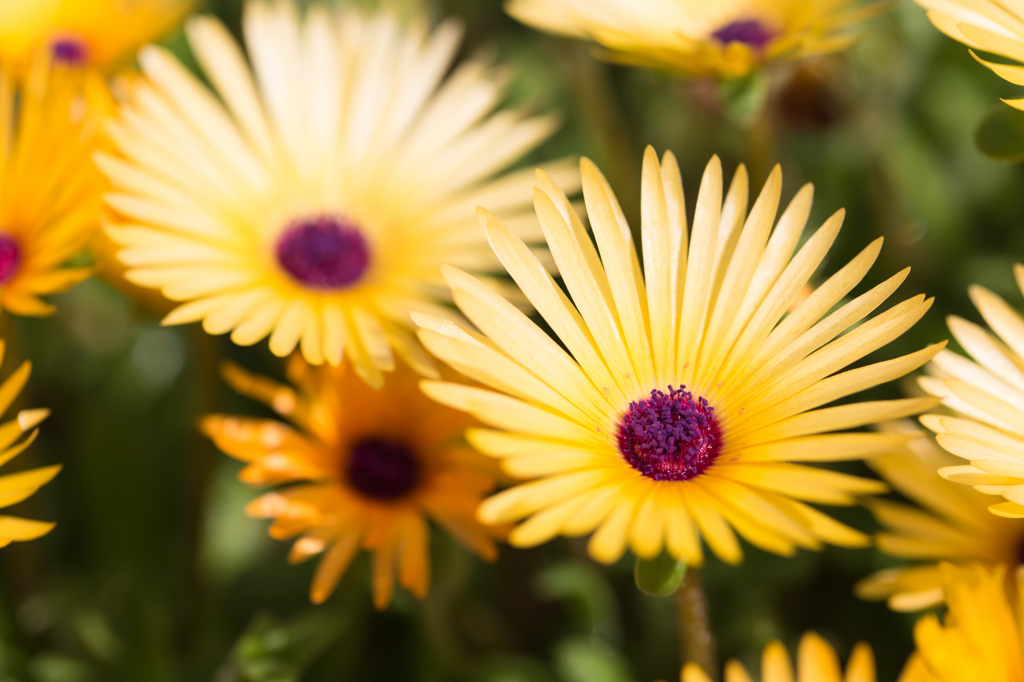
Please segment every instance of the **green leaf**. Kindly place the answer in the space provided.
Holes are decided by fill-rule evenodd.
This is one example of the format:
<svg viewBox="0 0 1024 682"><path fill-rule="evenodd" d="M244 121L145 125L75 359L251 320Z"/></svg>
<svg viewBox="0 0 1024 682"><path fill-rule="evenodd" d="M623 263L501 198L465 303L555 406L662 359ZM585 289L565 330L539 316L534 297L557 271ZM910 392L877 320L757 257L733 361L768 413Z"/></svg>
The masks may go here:
<svg viewBox="0 0 1024 682"><path fill-rule="evenodd" d="M561 640L554 651L555 666L561 678L567 682L633 682L634 679L622 656L617 656L599 643L594 642L592 638L581 636L574 636Z"/></svg>
<svg viewBox="0 0 1024 682"><path fill-rule="evenodd" d="M344 624L339 617L321 611L312 611L290 620L282 622L267 614L257 615L234 647L235 680L248 682L298 682L309 665L325 650L337 641L344 629Z"/></svg>
<svg viewBox="0 0 1024 682"><path fill-rule="evenodd" d="M736 125L743 128L749 128L760 118L764 110L769 90L768 81L764 74L759 71L755 71L744 77L724 80L719 83L718 94L723 110L727 118Z"/></svg>
<svg viewBox="0 0 1024 682"><path fill-rule="evenodd" d="M686 562L677 560L664 551L659 556L651 560L637 558L634 569L634 578L637 586L645 595L665 597L674 594L679 587L685 575L687 566Z"/></svg>
<svg viewBox="0 0 1024 682"><path fill-rule="evenodd" d="M976 136L976 143L980 151L991 158L1001 161L1013 163L1024 161L1024 112L1002 104L990 112L979 127Z"/></svg>

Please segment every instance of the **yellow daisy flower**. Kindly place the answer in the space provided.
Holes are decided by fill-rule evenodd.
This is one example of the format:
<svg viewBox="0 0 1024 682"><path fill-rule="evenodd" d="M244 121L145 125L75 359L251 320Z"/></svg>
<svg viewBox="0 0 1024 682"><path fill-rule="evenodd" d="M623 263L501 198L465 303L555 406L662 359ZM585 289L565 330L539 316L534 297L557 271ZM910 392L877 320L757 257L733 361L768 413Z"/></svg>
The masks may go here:
<svg viewBox="0 0 1024 682"><path fill-rule="evenodd" d="M7 463L28 448L38 435L37 425L49 416L49 409L19 410L16 418L0 424L0 466ZM61 469L59 464L0 476L0 507L7 507L25 500L31 496L41 487L54 478ZM34 540L48 533L56 524L0 515L0 547L6 546L12 542ZM0 414L5 413L20 393L31 373L31 363L25 360L15 372L0 384ZM0 340L0 363L3 358L5 347L4 342ZM28 431L28 437L21 438Z"/></svg>
<svg viewBox="0 0 1024 682"><path fill-rule="evenodd" d="M376 608L385 608L391 599L395 572L401 585L421 598L427 593L429 581L428 519L432 520L486 560L493 561L497 555L494 539L503 533L480 525L473 516L481 498L494 487L494 472L487 461L467 446L461 435L471 420L424 397L417 387L418 374L400 364L383 389L373 389L355 375L349 366L312 368L294 355L288 367L289 378L298 390L247 373L233 365L226 365L224 376L236 390L265 403L294 424L295 428L278 421L216 415L204 418L201 428L223 452L248 463L238 477L245 483L262 486L295 483L259 497L247 506L249 516L275 519L268 532L278 540L302 535L293 545L288 560L296 564L323 552L309 595L314 604L325 601L360 548L373 553L373 591Z"/></svg>
<svg viewBox="0 0 1024 682"><path fill-rule="evenodd" d="M882 8L880 3L854 9L852 0L721 0L715 3L691 0L510 0L506 5L508 12L519 21L550 33L593 41L600 45L606 58L623 63L691 74L730 77L742 76L766 62L799 59L809 55L839 51L849 46L855 40L848 29Z"/></svg>
<svg viewBox="0 0 1024 682"><path fill-rule="evenodd" d="M935 614L926 615L916 624L914 634L917 647L900 676L898 682L1019 682L1024 679L1024 656L1022 652L1022 602L1019 595L1024 593L1024 575L1019 568L1012 580L1008 580L1006 566L990 567L974 566L959 568L944 563L942 570L948 611L943 625Z"/></svg>
<svg viewBox="0 0 1024 682"><path fill-rule="evenodd" d="M797 664L795 668L784 645L777 640L769 643L763 651L761 664L762 682L876 682L876 676L873 652L868 644L861 642L853 648L844 676L835 650L825 639L813 632L808 632L801 638L797 654ZM751 678L748 672L740 662L733 660L727 663L724 672L724 682L750 682ZM690 663L685 666L681 674L681 682L711 682L711 678L696 664Z"/></svg>
<svg viewBox="0 0 1024 682"><path fill-rule="evenodd" d="M837 212L797 250L811 206L812 187L803 187L775 225L782 181L777 167L747 216L747 174L741 165L723 203L722 164L714 157L705 169L689 238L678 164L670 153L660 162L650 147L644 156L642 187L643 274L627 223L607 182L591 161L582 161L583 190L598 249L563 194L546 174L538 172L534 206L571 301L514 233L482 208L479 219L497 256L569 352L485 284L453 266L443 267L457 305L483 335L446 320L417 314L421 340L431 352L462 373L494 390L436 381L425 381L423 390L440 402L467 411L494 429L470 429L468 439L480 451L501 459L508 474L534 480L495 495L482 504L478 517L490 524L530 518L510 534L514 546L537 545L555 536L590 534L589 553L600 562L615 562L629 545L638 557L656 557L664 546L674 557L701 564L700 535L725 562L738 563L743 557L733 529L758 547L787 556L800 547L818 550L823 542L862 547L868 538L803 503L853 504L856 497L885 491L882 483L796 463L852 459L890 449L906 439L898 434L828 432L856 427L895 414L912 415L935 403L928 398L858 403L820 409L823 405L898 377L922 365L941 348L941 344L895 359L846 371L840 370L899 336L925 313L932 301L918 295L851 329L886 299L906 277L906 270L827 315L857 284L875 261L882 240L873 243L787 315L786 311L823 260L840 228L844 212Z"/></svg>
<svg viewBox="0 0 1024 682"><path fill-rule="evenodd" d="M972 48L971 53L974 58L1004 79L1016 85L1024 85L1024 65L995 63L981 58L973 50L978 50L1003 56L1024 63L1024 6L1014 2L999 2L995 0L914 0L928 11L928 17L937 28L948 36ZM1024 99L1002 100L1018 109L1024 110Z"/></svg>
<svg viewBox="0 0 1024 682"><path fill-rule="evenodd" d="M423 23L403 24L391 14L366 15L313 6L302 19L293 3L247 3L243 27L256 80L227 29L213 18L197 18L186 27L189 41L217 95L211 92L166 51L147 47L139 57L148 82L140 84L111 132L122 157L101 156L100 162L116 188L107 200L128 221L108 231L124 248L120 254L132 282L160 289L171 300L187 302L164 319L168 325L202 320L209 334L227 333L237 344L250 345L270 335L270 350L283 357L299 345L308 363L337 365L346 354L360 376L377 387L394 364L392 348L417 370L429 374L434 366L408 330L410 310L437 312L447 292L437 266L446 260L479 272L499 267L473 220L472 208L481 203L496 203L529 240L540 235L528 206L531 173L494 176L550 135L556 125L552 117L529 118L520 111L491 112L504 94L503 79L480 61L467 61L445 79L462 31L451 21L430 32ZM570 184L576 171L564 162L554 168Z"/></svg>
<svg viewBox="0 0 1024 682"><path fill-rule="evenodd" d="M939 473L951 481L971 485L980 492L991 495L1002 495L1007 501L990 506L992 513L1012 518L1024 518L1024 357L1024 319L1001 298L985 288L975 285L969 289L970 297L995 336L976 324L956 316L948 317L950 333L975 361L949 351L940 352L926 369L930 376L920 378L919 383L926 392L940 398L957 416L926 415L921 418L922 423L937 434L936 441L947 451L971 462L966 465L943 467ZM1017 264L1014 270L1018 285L1024 292L1024 266Z"/></svg>
<svg viewBox="0 0 1024 682"><path fill-rule="evenodd" d="M138 48L160 36L180 21L194 4L194 0L14 0L0 3L0 60L17 71L27 69L34 56L41 50L48 51L59 61L81 66L86 65L107 73L121 63L131 59Z"/></svg>
<svg viewBox="0 0 1024 682"><path fill-rule="evenodd" d="M885 529L876 535L876 545L882 552L921 563L878 571L859 583L856 589L858 596L867 599L887 599L890 607L898 611L914 611L937 605L943 601L943 582L939 562L973 563L1018 565L1024 561L1024 524L994 516L986 511L991 499L964 486L944 480L936 473L939 469L956 463L956 458L937 447L932 437L908 423L887 424L887 429L912 436L905 448L873 459L869 463L894 489L920 505L923 509L889 501L873 500L867 505Z"/></svg>
<svg viewBox="0 0 1024 682"><path fill-rule="evenodd" d="M81 251L98 226L105 181L90 159L99 142L102 113L95 105L103 97L91 95L103 86L82 72L57 65L52 70L41 60L21 87L15 86L8 72L0 72L0 125L5 133L0 136L0 309L20 315L49 315L55 308L38 297L66 290L89 275L92 269L63 267L70 257Z"/></svg>

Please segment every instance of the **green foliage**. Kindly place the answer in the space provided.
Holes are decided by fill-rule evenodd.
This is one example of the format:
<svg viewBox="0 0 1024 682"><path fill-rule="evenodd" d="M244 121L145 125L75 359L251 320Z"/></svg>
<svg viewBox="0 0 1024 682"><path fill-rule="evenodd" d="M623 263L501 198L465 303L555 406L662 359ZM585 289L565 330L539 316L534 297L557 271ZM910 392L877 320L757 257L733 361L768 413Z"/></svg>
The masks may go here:
<svg viewBox="0 0 1024 682"><path fill-rule="evenodd" d="M1005 105L997 105L985 119L978 128L976 139L978 147L984 154L996 160L1015 163L1024 161L1024 112Z"/></svg>
<svg viewBox="0 0 1024 682"><path fill-rule="evenodd" d="M639 590L648 596L665 597L670 596L676 592L681 584L686 573L687 565L685 561L677 561L664 550L658 557L648 560L637 558L634 567L634 580Z"/></svg>

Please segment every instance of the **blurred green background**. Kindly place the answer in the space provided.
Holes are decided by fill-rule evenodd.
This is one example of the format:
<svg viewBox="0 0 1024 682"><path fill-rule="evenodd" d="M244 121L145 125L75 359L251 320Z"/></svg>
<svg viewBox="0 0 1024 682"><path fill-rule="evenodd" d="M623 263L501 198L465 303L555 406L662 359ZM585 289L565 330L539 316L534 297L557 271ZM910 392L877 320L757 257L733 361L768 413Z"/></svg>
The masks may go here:
<svg viewBox="0 0 1024 682"><path fill-rule="evenodd" d="M283 365L261 344L244 350L197 327L161 328L156 316L97 278L59 297L52 319L2 319L10 343L4 374L28 357L36 368L19 406L53 408L37 443L8 469L62 463L62 474L12 513L59 522L56 530L41 540L0 550L0 682L151 682L205 680L229 682L456 680L462 682L642 682L677 679L681 659L673 600L641 596L633 584L631 558L605 570L586 558L583 541L559 540L529 551L504 548L498 565L485 565L439 532L433 536L433 590L422 603L401 592L386 613L371 608L366 557L357 560L328 604L312 609L306 597L314 562L294 568L285 563L286 545L266 538L266 522L245 518L241 508L257 493L234 481L239 465L215 450L194 428L199 415L212 411L269 415L262 407L232 394L217 376L217 363L228 357L253 370L280 377ZM594 60L587 45L539 34L509 19L496 0L428 0L433 16L461 16L468 26L464 55L487 50L514 75L509 101L563 114L564 127L526 163L577 152L590 156L606 173L633 224L637 224L641 153L646 143L679 156L691 205L706 161L718 152L730 176L738 163L747 163L755 193L775 162L783 166L786 201L808 180L816 185L814 226L843 206L847 223L820 275L831 274L878 235L887 240L880 260L856 294L908 265L914 267L900 298L923 292L938 298L933 310L911 332L867 361L896 356L947 337L944 316L955 313L977 321L966 295L967 284L980 282L1020 306L1010 267L1024 251L1024 179L1021 167L992 161L977 152L973 136L982 119L1015 89L972 61L965 48L936 32L917 5L902 1L867 26L863 40L848 52L771 73L765 114L741 125L736 102L725 108L714 83L613 66ZM804 629L817 629L845 656L855 641L867 638L876 649L880 680L894 679L912 647L912 617L854 598L851 587L863 575L895 562L871 550L830 550L781 559L745 545L747 562L735 569L711 559L703 573L720 654L755 663L765 642L777 636L792 647ZM206 5L237 32L242 5L238 0L217 0ZM875 527L863 509L839 509L836 516L867 531ZM188 52L179 34L167 41L181 56ZM896 397L900 387L888 386L874 395Z"/></svg>

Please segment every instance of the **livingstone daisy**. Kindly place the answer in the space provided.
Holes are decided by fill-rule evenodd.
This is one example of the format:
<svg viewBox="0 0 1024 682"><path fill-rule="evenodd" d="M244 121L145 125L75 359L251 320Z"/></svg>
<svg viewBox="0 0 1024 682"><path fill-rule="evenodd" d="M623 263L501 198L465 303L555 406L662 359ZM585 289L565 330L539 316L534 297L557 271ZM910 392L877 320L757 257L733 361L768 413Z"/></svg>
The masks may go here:
<svg viewBox="0 0 1024 682"><path fill-rule="evenodd" d="M914 635L917 647L899 678L899 682L1019 682L1024 679L1024 656L1022 652L1022 595L1024 591L1024 575L1019 568L1008 580L1006 566L991 567L971 566L958 568L946 563L942 568L948 611L943 625L935 614L926 615L916 623Z"/></svg>
<svg viewBox="0 0 1024 682"><path fill-rule="evenodd" d="M855 645L848 662L844 676L836 651L826 640L814 632L807 632L800 640L795 667L784 645L778 641L772 641L765 647L762 656L760 681L765 682L876 682L876 676L873 652L868 644L861 642ZM724 682L750 682L751 678L745 667L737 660L727 662L724 673ZM711 678L695 663L685 665L681 674L681 682L711 682Z"/></svg>
<svg viewBox="0 0 1024 682"><path fill-rule="evenodd" d="M372 587L376 608L385 608L391 599L396 572L399 584L421 598L428 592L430 519L488 562L497 556L495 540L503 531L482 526L473 516L480 501L494 486L495 471L491 462L468 447L461 434L471 421L462 413L430 401L417 389L418 374L400 364L384 388L376 391L358 378L349 366L312 368L295 355L287 367L294 389L248 373L233 365L226 365L224 376L237 391L263 402L290 421L292 425L272 420L215 415L204 418L201 428L223 452L248 463L238 476L245 483L261 486L287 484L252 501L246 509L250 516L275 519L268 532L277 540L297 537L288 560L297 564L323 552L310 589L311 601L321 604L331 593L360 548L372 553Z"/></svg>
<svg viewBox="0 0 1024 682"><path fill-rule="evenodd" d="M886 500L871 500L867 505L884 529L875 535L876 546L886 554L916 561L912 565L880 570L859 583L856 589L858 596L867 599L887 599L890 607L898 611L913 611L935 606L944 600L943 579L940 562L1003 564L1012 567L1024 563L1024 524L992 515L987 511L991 498L962 485L945 480L937 474L939 469L956 464L957 459L939 448L930 435L907 422L887 425L887 429L912 436L904 448L869 460L870 464L893 489L918 504L920 508Z"/></svg>
<svg viewBox="0 0 1024 682"><path fill-rule="evenodd" d="M15 418L0 424L0 466L6 464L29 447L38 435L38 425L51 413L46 409L19 410ZM0 507L8 507L23 501L31 496L41 487L54 478L61 469L61 465L53 465L0 476ZM56 524L3 515L0 515L0 547L6 546L12 542L34 540L48 533ZM31 363L25 360L17 370L0 384L0 414L6 413L26 383L31 373ZM4 357L5 344L0 340L0 363Z"/></svg>
<svg viewBox="0 0 1024 682"><path fill-rule="evenodd" d="M928 376L919 378L920 386L929 394L939 397L956 415L926 415L921 418L922 423L937 434L936 441L946 450L970 463L945 467L938 473L952 481L973 486L980 493L1003 496L1006 501L992 505L989 511L1005 517L1024 518L1024 357L1024 318L1001 298L983 287L975 285L969 289L970 298L995 336L980 326L957 316L950 316L947 321L951 334L974 361L950 351L942 351L927 367ZM1013 269L1019 287L1024 291L1024 267L1018 264Z"/></svg>
<svg viewBox="0 0 1024 682"><path fill-rule="evenodd" d="M446 76L460 41L461 29L451 21L430 32L424 23L403 23L389 13L371 15L312 6L302 19L293 3L248 2L242 23L254 74L224 26L212 18L196 18L187 27L188 40L215 94L166 51L150 46L139 55L145 78L110 130L121 157L102 155L98 161L115 186L108 203L125 219L108 233L125 248L119 253L131 282L160 289L170 299L184 303L164 320L169 325L201 320L209 334L231 333L232 341L248 346L270 335L270 350L283 357L299 345L308 363L338 365L346 355L361 377L377 387L394 364L393 349L417 370L430 375L433 364L410 332L409 311L438 312L448 293L437 267L447 261L481 273L499 267L475 223L472 210L480 203L496 204L528 240L540 237L529 207L531 173L498 174L554 132L555 120L511 110L493 111L504 94L504 79L481 61L468 60ZM569 162L552 167L570 185L576 172Z"/></svg>
<svg viewBox="0 0 1024 682"><path fill-rule="evenodd" d="M996 54L1020 62L1024 62L1024 7L1020 3L992 0L914 0L928 11L928 17L937 28L950 37L970 47L972 56L1002 78L1016 85L1024 85L1024 65L996 63L979 57L975 50ZM1024 111L1024 98L1002 100L1008 104Z"/></svg>
<svg viewBox="0 0 1024 682"><path fill-rule="evenodd" d="M103 93L93 96L101 85L84 72L57 64L51 70L48 59L37 61L29 78L18 86L7 71L0 72L0 177L0 309L19 315L49 315L55 308L39 297L65 290L93 272L85 267L64 267L69 259L81 251L98 227L105 181L90 159L100 142L103 108L95 105L103 100Z"/></svg>
<svg viewBox="0 0 1024 682"><path fill-rule="evenodd" d="M0 4L0 61L17 71L25 70L39 52L48 52L58 61L108 72L132 58L139 47L159 37L177 24L194 4L194 0L8 0Z"/></svg>
<svg viewBox="0 0 1024 682"><path fill-rule="evenodd" d="M855 40L850 28L881 9L880 3L858 8L849 0L722 0L715 2L688 0L510 0L506 5L508 12L522 22L547 32L597 42L606 58L623 63L691 74L730 77L742 76L766 62L799 59L809 55L839 51L849 46Z"/></svg>
<svg viewBox="0 0 1024 682"><path fill-rule="evenodd" d="M840 371L900 335L923 315L932 302L919 295L865 320L905 279L906 270L829 313L867 273L882 245L878 239L786 315L838 234L844 212L837 212L797 250L811 206L812 187L801 188L774 228L781 188L781 170L775 168L748 216L747 174L741 165L723 202L722 164L714 157L705 169L689 237L678 165L669 152L661 162L649 147L644 156L642 187L643 276L628 225L606 180L589 160L581 163L584 194L597 249L563 193L545 173L538 172L534 206L571 301L518 237L483 208L479 219L497 256L567 350L490 287L452 265L443 269L457 305L482 334L451 321L417 314L421 341L441 360L491 389L427 380L423 389L437 401L469 412L491 428L471 428L467 438L480 451L501 459L508 474L532 480L487 499L478 517L489 524L529 519L510 534L512 545L534 546L558 535L592 534L588 550L599 562L615 562L629 545L638 557L651 558L663 551L697 565L702 562L701 535L719 557L734 564L743 558L734 530L758 547L783 555L827 543L863 547L868 539L804 503L853 504L856 497L885 491L880 482L796 463L852 459L892 448L906 439L897 433L831 433L899 414L914 414L935 403L928 397L822 406L917 369L942 347L932 346L900 358L845 371Z"/></svg>

